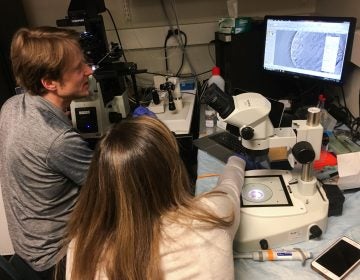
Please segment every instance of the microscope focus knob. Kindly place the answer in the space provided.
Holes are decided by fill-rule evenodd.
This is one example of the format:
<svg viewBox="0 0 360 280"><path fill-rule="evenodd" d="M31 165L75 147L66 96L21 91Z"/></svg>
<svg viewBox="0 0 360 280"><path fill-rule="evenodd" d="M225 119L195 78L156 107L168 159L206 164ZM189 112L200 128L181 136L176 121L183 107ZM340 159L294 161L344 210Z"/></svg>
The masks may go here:
<svg viewBox="0 0 360 280"><path fill-rule="evenodd" d="M314 150L309 142L304 141L300 141L294 145L292 149L292 153L294 157L298 162L302 164L306 164L312 162L315 158L315 154Z"/></svg>
<svg viewBox="0 0 360 280"><path fill-rule="evenodd" d="M262 250L266 250L269 249L269 245L267 240L265 239L261 239L259 242L260 246Z"/></svg>
<svg viewBox="0 0 360 280"><path fill-rule="evenodd" d="M318 225L314 225L310 228L309 232L310 231L309 239L312 239L320 237L322 235L322 231L320 227Z"/></svg>
<svg viewBox="0 0 360 280"><path fill-rule="evenodd" d="M245 127L241 129L241 133L240 133L242 138L246 140L251 140L254 136L254 129L252 127L246 126L248 127Z"/></svg>

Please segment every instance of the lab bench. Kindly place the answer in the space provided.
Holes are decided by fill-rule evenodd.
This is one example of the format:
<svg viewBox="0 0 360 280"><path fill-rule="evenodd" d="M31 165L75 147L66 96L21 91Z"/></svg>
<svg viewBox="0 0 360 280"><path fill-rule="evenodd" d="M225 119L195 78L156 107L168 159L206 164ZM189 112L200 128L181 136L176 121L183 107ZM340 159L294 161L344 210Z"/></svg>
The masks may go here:
<svg viewBox="0 0 360 280"><path fill-rule="evenodd" d="M321 235L320 239L312 239L304 242L282 247L286 249L300 248L305 251L310 251L314 257L318 255L337 239L345 235L354 240L360 243L360 221L359 217L360 209L360 191L344 192L345 200L343 207L342 215L338 216L332 216L328 218L326 231ZM274 279L278 280L298 279L304 280L325 279L310 268L311 259L308 260L303 267L300 261L276 261L258 262L248 259L234 259L235 275L235 279ZM205 176L208 174L221 174L225 164L199 149L198 154L198 178L196 184L196 195L210 190L216 186L218 176ZM360 265L346 278L350 280L359 279L360 271Z"/></svg>

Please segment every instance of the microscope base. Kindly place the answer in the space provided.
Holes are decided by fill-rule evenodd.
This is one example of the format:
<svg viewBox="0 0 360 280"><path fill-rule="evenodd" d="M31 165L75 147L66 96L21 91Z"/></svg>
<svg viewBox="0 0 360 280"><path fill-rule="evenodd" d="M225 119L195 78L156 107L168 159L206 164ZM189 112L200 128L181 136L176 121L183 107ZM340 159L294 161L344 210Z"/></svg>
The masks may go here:
<svg viewBox="0 0 360 280"><path fill-rule="evenodd" d="M306 241L319 235L326 230L327 224L328 210L329 202L324 191L318 183L314 195L303 195L299 190L298 183L292 183L293 179L298 177L288 171L278 170L252 170L246 172L246 176L241 198L241 206L240 225L234 240L234 250L238 252L251 252L263 249L281 247Z"/></svg>

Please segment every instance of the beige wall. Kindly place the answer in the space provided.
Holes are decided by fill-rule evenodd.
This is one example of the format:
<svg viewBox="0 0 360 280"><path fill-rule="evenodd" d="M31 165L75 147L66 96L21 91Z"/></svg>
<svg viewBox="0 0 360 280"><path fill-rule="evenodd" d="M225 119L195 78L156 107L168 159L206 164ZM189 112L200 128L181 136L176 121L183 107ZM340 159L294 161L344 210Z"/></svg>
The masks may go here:
<svg viewBox="0 0 360 280"><path fill-rule="evenodd" d="M340 1L336 0L317 0L316 3L316 12L322 15L335 16L346 16L355 17L359 19L356 26L360 26L360 4L358 0L344 0Z"/></svg>
<svg viewBox="0 0 360 280"><path fill-rule="evenodd" d="M168 24L159 1L143 0L105 0L105 4L112 14L117 26L120 31L120 35L126 54L127 60L137 63L138 68L146 69L151 72L165 72L163 49L162 48L168 28ZM167 0L167 7L171 17L171 23L175 25L175 18L169 9L171 1L176 3L177 14L179 23L188 36L188 44L187 53L194 70L199 73L209 70L215 64L211 57L215 55L213 46L208 46L209 42L214 39L218 19L228 15L227 10L226 0L181 0L173 1ZM238 0L238 14L242 16L257 16L261 17L267 14L306 14L315 12L315 0L271 0ZM35 26L44 25L55 25L55 20L65 17L70 1L48 0L23 0L28 19L31 25ZM171 71L176 73L181 57L181 52L179 48L169 49L169 62ZM107 13L102 13L109 41L117 41L113 26ZM149 75L138 75L140 85L146 85L151 84L153 78ZM190 67L186 62L183 73L190 72ZM169 45L176 44L169 40ZM206 78L209 74L199 78Z"/></svg>
<svg viewBox="0 0 360 280"><path fill-rule="evenodd" d="M150 72L157 72L164 73L165 69L164 62L163 45L166 34L169 28L160 1L142 0L105 0L105 4L112 14L121 37L127 60L137 63L139 69L146 69ZM210 69L214 64L214 51L213 46L208 44L214 37L218 19L228 15L227 11L226 0L182 0L172 1L168 0L166 8L169 12L171 24L175 25L175 18L170 9L170 3L175 2L179 24L188 36L188 43L187 54L196 73L201 73ZM320 15L337 16L352 16L360 19L360 5L357 0L345 0L341 1L335 0L251 0L238 0L238 15L245 16L261 17L267 14L309 14L316 13ZM63 18L66 14L70 0L65 1L53 0L23 0L24 5L30 25L36 26L43 25L55 25L56 19ZM344 87L347 103L353 115L359 116L359 91L360 71L355 65ZM168 50L170 70L176 73L181 57L181 51L177 46ZM104 12L103 16L109 41L117 41L116 35L108 13ZM147 86L152 84L152 76L146 74L138 75L139 85ZM191 71L187 62L182 73L187 73ZM168 45L175 46L177 42L170 40ZM204 74L200 79L207 78L210 74ZM360 26L360 20L357 25Z"/></svg>
<svg viewBox="0 0 360 280"><path fill-rule="evenodd" d="M162 11L160 0L105 0L105 5L111 12L119 28L150 27L165 25L167 22ZM274 0L270 1L266 0L238 0L238 14L245 16L261 16L272 13L277 14L285 14L289 13L293 14L310 13L314 12L316 0ZM166 0L167 3L175 2L179 20L183 24L214 21L219 18L227 15L227 11L226 0L178 0L176 1ZM23 2L30 24L34 25L55 24L55 20L65 16L70 0L23 0ZM110 23L110 20L105 16L105 22ZM108 28L112 28L108 23Z"/></svg>

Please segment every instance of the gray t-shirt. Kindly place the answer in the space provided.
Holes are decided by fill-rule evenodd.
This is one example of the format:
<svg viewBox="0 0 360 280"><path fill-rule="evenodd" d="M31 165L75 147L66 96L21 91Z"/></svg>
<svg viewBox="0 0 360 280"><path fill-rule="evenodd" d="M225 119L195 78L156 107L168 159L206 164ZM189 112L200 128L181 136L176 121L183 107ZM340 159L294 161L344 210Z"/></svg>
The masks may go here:
<svg viewBox="0 0 360 280"><path fill-rule="evenodd" d="M93 152L87 144L73 128L67 116L59 109L40 96L34 96L27 94L21 94L11 98L1 107L0 120L0 179L9 231L15 252L28 262L35 270L42 271L54 266L64 255L60 250L66 224L77 197L79 186L84 182Z"/></svg>

